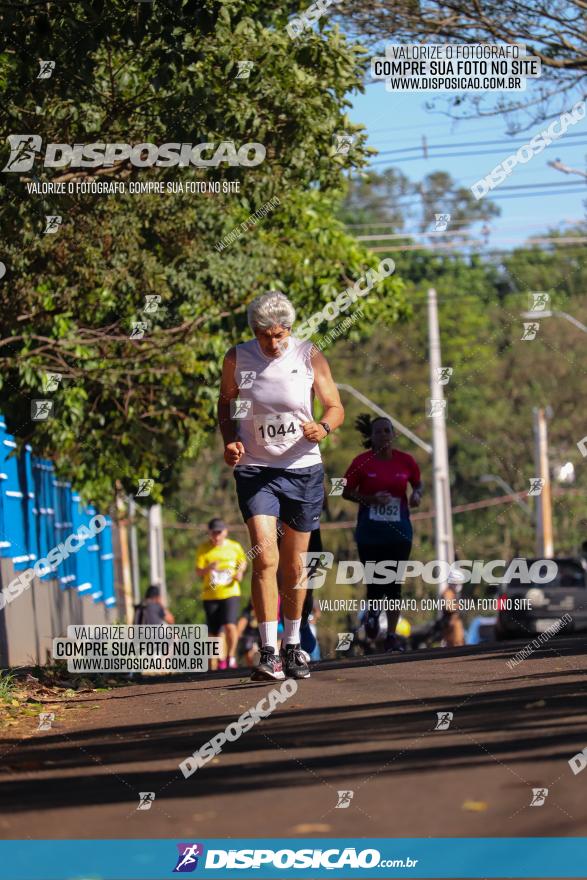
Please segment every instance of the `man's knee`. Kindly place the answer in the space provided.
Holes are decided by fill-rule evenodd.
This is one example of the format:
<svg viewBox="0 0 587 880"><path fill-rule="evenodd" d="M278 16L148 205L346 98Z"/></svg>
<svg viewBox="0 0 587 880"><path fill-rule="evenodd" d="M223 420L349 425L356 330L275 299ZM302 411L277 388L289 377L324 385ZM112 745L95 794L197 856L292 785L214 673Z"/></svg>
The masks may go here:
<svg viewBox="0 0 587 880"><path fill-rule="evenodd" d="M268 549L256 557L253 562L253 571L257 573L266 572L276 572L279 564L279 556L276 550Z"/></svg>

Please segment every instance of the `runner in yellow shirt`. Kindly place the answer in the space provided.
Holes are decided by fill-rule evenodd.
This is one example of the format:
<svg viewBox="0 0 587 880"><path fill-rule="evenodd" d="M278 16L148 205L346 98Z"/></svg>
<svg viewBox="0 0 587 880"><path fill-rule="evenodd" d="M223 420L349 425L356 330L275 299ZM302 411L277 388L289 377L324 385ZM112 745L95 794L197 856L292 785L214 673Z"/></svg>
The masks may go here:
<svg viewBox="0 0 587 880"><path fill-rule="evenodd" d="M240 609L240 583L247 566L247 558L241 545L236 541L229 539L225 523L219 518L212 518L208 524L208 539L196 549L196 574L203 579L202 598L210 636L218 636L223 628L226 637L227 657L218 664L218 669L237 668L236 653L238 638L236 625Z"/></svg>

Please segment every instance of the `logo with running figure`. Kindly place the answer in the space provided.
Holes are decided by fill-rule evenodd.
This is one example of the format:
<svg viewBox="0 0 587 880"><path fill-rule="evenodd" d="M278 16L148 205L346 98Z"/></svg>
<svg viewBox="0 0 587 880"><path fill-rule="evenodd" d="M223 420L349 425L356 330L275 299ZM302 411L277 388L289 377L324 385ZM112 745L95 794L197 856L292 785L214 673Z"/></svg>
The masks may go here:
<svg viewBox="0 0 587 880"><path fill-rule="evenodd" d="M340 790L342 791L337 791L338 801L335 808L344 809L342 808L347 808L350 806L352 798L354 797L354 790L345 790L347 791Z"/></svg>
<svg viewBox="0 0 587 880"><path fill-rule="evenodd" d="M239 389L249 389L252 387L257 374L256 375L256 371L250 370L240 370L240 380L238 384Z"/></svg>
<svg viewBox="0 0 587 880"><path fill-rule="evenodd" d="M51 60L39 60L40 69L36 79L46 79L51 78L52 74L55 69L55 61Z"/></svg>
<svg viewBox="0 0 587 880"><path fill-rule="evenodd" d="M44 230L44 234L56 234L60 227L62 223L62 216L58 215L46 215L45 219L46 223Z"/></svg>
<svg viewBox="0 0 587 880"><path fill-rule="evenodd" d="M356 139L356 135L346 133L346 131L338 134L334 135L335 145L335 154L348 155L354 144Z"/></svg>
<svg viewBox="0 0 587 880"><path fill-rule="evenodd" d="M238 69L235 79L249 79L252 70L254 66L254 62L250 60L237 60Z"/></svg>
<svg viewBox="0 0 587 880"><path fill-rule="evenodd" d="M439 232L443 232L447 230L449 224L451 219L451 213L435 213L435 231Z"/></svg>
<svg viewBox="0 0 587 880"><path fill-rule="evenodd" d="M429 398L427 402L428 403L427 416L429 418L437 418L446 414L446 407L447 401L441 398Z"/></svg>
<svg viewBox="0 0 587 880"><path fill-rule="evenodd" d="M294 589L317 589L323 586L326 578L326 574L327 570L332 568L334 557L333 553L320 551L308 551L300 554L303 570L301 577Z"/></svg>
<svg viewBox="0 0 587 880"><path fill-rule="evenodd" d="M40 399L33 399L31 402L31 421L44 421L48 419L53 415L54 403L52 400Z"/></svg>
<svg viewBox="0 0 587 880"><path fill-rule="evenodd" d="M63 377L61 373L52 372L48 372L43 375L42 379L43 385L43 390L47 392L52 392L58 390Z"/></svg>
<svg viewBox="0 0 587 880"><path fill-rule="evenodd" d="M533 794L530 806L540 806L544 805L547 795L548 797L549 789L547 788L533 788L532 791Z"/></svg>
<svg viewBox="0 0 587 880"><path fill-rule="evenodd" d="M530 485L528 492L528 496L537 496L541 495L542 490L546 481L542 478L535 477L529 479Z"/></svg>
<svg viewBox="0 0 587 880"><path fill-rule="evenodd" d="M550 294L546 292L537 292L529 294L529 309L534 312L546 310L550 303Z"/></svg>
<svg viewBox="0 0 587 880"><path fill-rule="evenodd" d="M173 871L175 873L183 873L192 872L197 868L199 858L203 856L204 848L201 843L177 843L178 853L177 863Z"/></svg>
<svg viewBox="0 0 587 880"><path fill-rule="evenodd" d="M449 729L452 720L454 716L452 712L437 712L437 722L434 730L445 730Z"/></svg>
<svg viewBox="0 0 587 880"><path fill-rule="evenodd" d="M55 719L55 713L39 713L39 725L37 729L38 731L43 730L43 731L51 729L52 723Z"/></svg>
<svg viewBox="0 0 587 880"><path fill-rule="evenodd" d="M436 378L440 385L444 385L448 384L453 373L453 367L440 367L436 369Z"/></svg>
<svg viewBox="0 0 587 880"><path fill-rule="evenodd" d="M523 326L524 328L523 333L521 337L521 341L530 341L535 339L539 330L540 326L539 322L524 322Z"/></svg>
<svg viewBox="0 0 587 880"><path fill-rule="evenodd" d="M150 495L154 484L154 479L150 478L146 478L138 480L138 488L135 497L146 497Z"/></svg>
<svg viewBox="0 0 587 880"><path fill-rule="evenodd" d="M136 810L150 810L156 796L154 792L139 792L139 804Z"/></svg>
<svg viewBox="0 0 587 880"><path fill-rule="evenodd" d="M242 398L236 398L230 400L230 419L250 419L252 416L252 399Z"/></svg>
<svg viewBox="0 0 587 880"><path fill-rule="evenodd" d="M9 135L7 138L11 152L6 164L2 170L6 171L19 172L30 171L33 167L36 152L41 150L42 145L42 140L40 136L22 134L20 135Z"/></svg>
<svg viewBox="0 0 587 880"><path fill-rule="evenodd" d="M161 295L155 294L145 295L145 305L143 309L144 313L153 313L157 312L160 303L162 298Z"/></svg>

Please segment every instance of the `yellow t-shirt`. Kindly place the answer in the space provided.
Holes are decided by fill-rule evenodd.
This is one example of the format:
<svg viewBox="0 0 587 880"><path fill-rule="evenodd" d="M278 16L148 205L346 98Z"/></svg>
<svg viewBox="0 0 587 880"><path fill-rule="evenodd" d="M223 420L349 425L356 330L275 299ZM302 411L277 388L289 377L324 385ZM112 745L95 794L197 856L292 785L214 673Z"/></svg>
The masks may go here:
<svg viewBox="0 0 587 880"><path fill-rule="evenodd" d="M216 562L216 570L205 574L202 595L202 600L220 600L240 595L240 583L234 576L238 567L242 562L246 562L246 555L241 545L236 541L226 538L221 546L216 546L208 539L196 549L196 568L203 569L212 562Z"/></svg>

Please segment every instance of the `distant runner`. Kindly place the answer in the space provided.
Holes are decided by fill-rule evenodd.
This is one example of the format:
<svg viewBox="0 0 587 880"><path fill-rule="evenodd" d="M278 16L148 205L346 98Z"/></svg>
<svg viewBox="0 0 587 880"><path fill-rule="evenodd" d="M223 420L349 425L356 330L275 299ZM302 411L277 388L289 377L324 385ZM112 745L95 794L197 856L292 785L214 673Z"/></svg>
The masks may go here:
<svg viewBox="0 0 587 880"><path fill-rule="evenodd" d="M159 586L155 585L150 585L147 590L143 601L139 604L135 606L135 612L133 622L136 625L157 625L163 623L168 623L173 624L175 621L173 614L163 606L161 599L161 591Z"/></svg>
<svg viewBox="0 0 587 880"><path fill-rule="evenodd" d="M290 334L296 316L293 305L283 293L272 291L258 297L248 305L248 322L256 338L229 350L224 360L217 417L225 444L224 459L233 468L240 510L248 527L253 551L252 595L259 626L261 645L260 663L252 673L252 680L310 677L310 670L300 646L300 626L305 595L302 553L307 552L310 533L319 526L323 500L323 471L319 442L343 423L344 413L326 358L308 341L301 341ZM284 631L280 655L277 651L278 608L278 586L282 597L284 616ZM324 409L320 423L313 420L314 394ZM280 544L277 548L277 519L282 523Z"/></svg>
<svg viewBox="0 0 587 880"><path fill-rule="evenodd" d="M236 653L238 638L236 623L239 617L241 589L240 584L247 566L247 558L241 545L236 541L229 539L225 523L219 518L212 518L208 524L208 539L196 549L196 573L204 582L202 597L210 636L219 636L223 629L226 640L226 658L218 662L218 669L237 668Z"/></svg>
<svg viewBox="0 0 587 880"><path fill-rule="evenodd" d="M413 532L408 508L419 506L422 495L422 484L418 465L413 457L392 447L395 431L389 419L382 417L372 418L368 415L360 415L354 423L365 439L363 445L369 450L357 456L344 474L347 481L343 491L343 497L359 503L356 536L359 558L362 563L393 560L398 562L408 560L411 552ZM375 639L379 629L379 616L383 599L400 599L402 586L398 583L368 583L367 588L368 612L365 623L367 638ZM400 611L386 610L389 631L384 645L387 651L403 650L395 634ZM407 493L408 483L412 486L412 494L408 504Z"/></svg>

